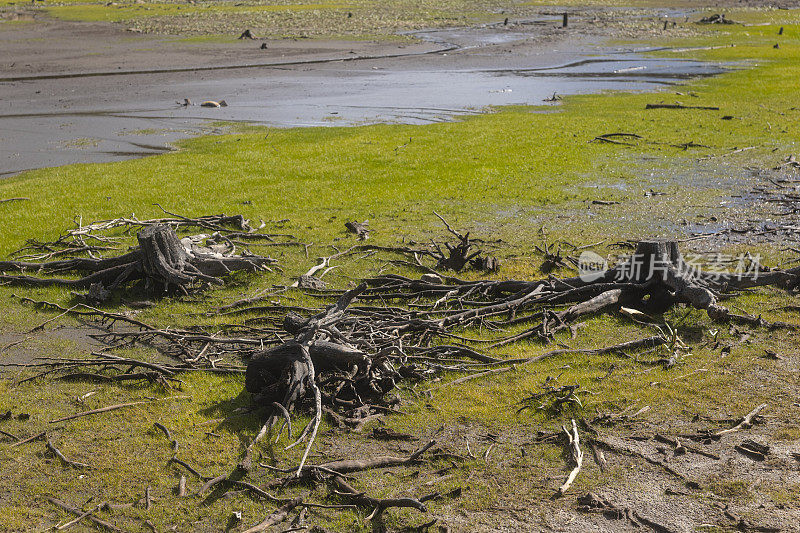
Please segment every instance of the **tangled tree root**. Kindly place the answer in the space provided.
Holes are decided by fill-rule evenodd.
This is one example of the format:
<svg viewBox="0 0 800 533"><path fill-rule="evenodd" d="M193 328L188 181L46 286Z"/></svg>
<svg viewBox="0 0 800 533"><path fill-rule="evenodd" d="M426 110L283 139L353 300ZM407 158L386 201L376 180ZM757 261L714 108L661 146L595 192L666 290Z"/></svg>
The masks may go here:
<svg viewBox="0 0 800 533"><path fill-rule="evenodd" d="M176 289L185 293L194 284L200 282L223 284L221 277L236 271L256 271L275 263L273 259L256 255L244 256L224 254L207 247L200 247L193 243L191 237L180 240L172 228L162 224L145 225L137 235L139 245L138 249L118 257L104 259L86 258L76 258L39 263L19 261L0 261L0 270L32 270L42 272L69 272L89 274L77 279L47 278L25 275L0 275L0 280L16 284L37 286L52 285L90 289L90 299L102 301L107 298L109 292L137 281L144 280L146 288L157 293Z"/></svg>
<svg viewBox="0 0 800 533"><path fill-rule="evenodd" d="M583 272L581 276L563 279L466 281L432 274L428 268L419 280L390 274L369 278L350 291L322 291L296 287L315 297L339 296L335 303L318 312L252 297L220 309L219 317L250 314L247 324L216 324L214 333L202 328L159 329L131 318L86 306L59 311L127 323L141 330L110 331L106 336L120 347L125 341L152 342L180 360L180 365L146 369L170 377L181 370L245 371L245 387L258 411L267 415L259 433L246 448L235 472L207 478L199 494L218 486L256 488L240 480L253 466L257 445L279 422L290 429L293 416L302 411L314 413L306 427L287 448L306 443L300 462L270 487L291 483L327 480L341 498L355 505L374 508L377 520L386 507L400 506L425 511L425 499L377 500L356 491L343 475L368 468L415 463L430 445L407 458L387 457L363 461L347 460L308 465L307 460L325 412L340 425L361 427L364 422L394 411L397 400L389 395L401 380L426 380L446 370L468 374L450 383L459 383L504 371L516 364L529 364L560 353L605 354L635 359L628 353L667 345L673 352L682 344L664 333L593 350L558 349L529 358L505 359L486 352L525 339L551 342L559 332L573 331L579 321L593 314L616 312L631 320L644 313L659 314L678 304L703 310L716 322L739 322L760 327L796 327L732 313L722 302L740 290L769 284L793 291L800 282L800 268L774 271L757 264L747 272L720 274L707 272L688 264L673 241L641 241L629 258L613 268ZM195 282L216 282L229 271L261 269L272 260L255 256L210 256L201 249L182 245L172 229L154 224L139 231L139 249L115 259L74 259L37 264L36 268L50 272L66 268L93 272L81 280L55 280L4 275L6 281L37 284L58 283L84 287L96 282L109 289L140 279L152 287L185 289ZM582 504L586 512L602 512L648 525L648 519L622 511L595 496ZM119 361L105 355L89 363L72 360L64 368L73 372L76 365L133 368L130 360ZM582 457L575 424L570 435L576 467L560 492L565 492L580 469ZM245 370L219 361L231 353L249 360ZM643 364L674 364L674 356L634 360ZM478 328L492 333L491 339L468 336ZM380 250L407 255L409 250ZM740 424L749 424L755 413ZM466 250L460 257L470 260Z"/></svg>

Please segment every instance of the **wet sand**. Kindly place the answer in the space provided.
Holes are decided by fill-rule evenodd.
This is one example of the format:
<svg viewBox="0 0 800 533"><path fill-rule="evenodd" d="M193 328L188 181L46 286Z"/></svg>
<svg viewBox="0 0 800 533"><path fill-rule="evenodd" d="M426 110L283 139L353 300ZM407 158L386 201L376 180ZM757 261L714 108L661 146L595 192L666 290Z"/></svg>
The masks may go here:
<svg viewBox="0 0 800 533"><path fill-rule="evenodd" d="M495 105L540 104L550 96L611 90L649 90L691 77L718 73L722 68L691 61L657 59L643 56L640 50L599 45L603 38L577 22L569 30L562 30L553 17L474 27L414 32L420 43L290 40L274 41L244 40L226 43L194 43L171 37L134 34L108 24L51 22L0 28L0 177L30 169L68 164L112 161L165 152L176 139L225 131L214 126L212 121L242 121L280 127L348 125L382 122L427 123L448 120ZM206 100L225 101L228 107L207 108L196 105ZM193 105L180 105L188 98Z"/></svg>

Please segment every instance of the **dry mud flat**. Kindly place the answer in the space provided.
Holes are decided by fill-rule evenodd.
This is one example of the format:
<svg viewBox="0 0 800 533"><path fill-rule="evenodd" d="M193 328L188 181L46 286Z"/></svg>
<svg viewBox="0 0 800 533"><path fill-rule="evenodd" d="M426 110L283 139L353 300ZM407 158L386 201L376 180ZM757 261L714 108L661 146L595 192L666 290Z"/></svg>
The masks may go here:
<svg viewBox="0 0 800 533"><path fill-rule="evenodd" d="M711 75L722 70L717 66L688 61L645 58L628 48L615 48L596 44L617 30L587 24L587 17L573 17L570 28L560 29L558 17L543 16L535 20L457 29L413 32L420 42L356 42L289 40L264 42L245 40L226 43L185 42L177 38L135 34L104 24L52 22L3 28L0 79L3 95L0 111L0 176L34 168L82 162L103 162L169 151L170 142L193 135L224 131L214 122L235 121L284 127L359 124L379 122L426 123L447 120L494 105L539 104L552 96L614 89L645 90L693 76ZM197 105L208 100L225 102L227 107L207 108ZM641 25L652 28L658 13L648 12Z"/></svg>

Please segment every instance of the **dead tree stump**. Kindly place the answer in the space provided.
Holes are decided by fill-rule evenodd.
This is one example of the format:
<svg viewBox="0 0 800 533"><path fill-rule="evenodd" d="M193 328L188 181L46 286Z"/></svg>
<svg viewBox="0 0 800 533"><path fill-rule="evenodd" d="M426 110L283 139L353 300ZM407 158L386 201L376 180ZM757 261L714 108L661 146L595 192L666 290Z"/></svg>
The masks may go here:
<svg viewBox="0 0 800 533"><path fill-rule="evenodd" d="M307 365L302 349L302 345L296 342L288 342L277 347L254 354L247 366L245 381L245 389L252 394L256 403L267 406L274 402L280 403L290 412L300 400L306 396L306 381L312 371Z"/></svg>
<svg viewBox="0 0 800 533"><path fill-rule="evenodd" d="M184 273L187 269L187 254L177 237L176 233L169 227L162 225L152 225L141 230L137 236L141 252L140 262L142 271L148 281L162 284L166 289L171 285L183 287L190 283L193 279L191 275Z"/></svg>
<svg viewBox="0 0 800 533"><path fill-rule="evenodd" d="M615 280L630 283L644 284L648 286L649 306L668 307L674 303L685 303L707 311L710 317L715 320L724 319L728 313L727 309L717 303L717 294L712 288L707 276L685 262L680 252L676 241L650 240L638 242L634 255L613 270Z"/></svg>
<svg viewBox="0 0 800 533"><path fill-rule="evenodd" d="M279 403L289 412L313 387L305 381L314 375L327 405L354 408L381 402L384 395L393 389L399 376L385 356L370 355L346 341L336 326L346 318L346 309L354 299L366 289L366 283L343 294L335 304L313 317L305 318L291 312L284 318L284 329L296 338L275 347L255 352L248 361L245 378L245 389L251 393L256 404L268 406L274 402Z"/></svg>
<svg viewBox="0 0 800 533"><path fill-rule="evenodd" d="M223 283L220 277L241 270L254 272L276 262L272 258L253 255L226 255L205 247L182 243L172 227L162 224L151 224L144 227L137 235L139 249L119 257L103 259L80 258L42 263L8 261L0 262L0 266L7 269L92 273L78 279L42 278L33 276L0 274L0 280L25 285L59 285L80 288L95 287L93 294L104 294L104 290L112 290L138 280L144 279L149 289L164 292L176 289L186 293L191 285L199 281L219 284Z"/></svg>

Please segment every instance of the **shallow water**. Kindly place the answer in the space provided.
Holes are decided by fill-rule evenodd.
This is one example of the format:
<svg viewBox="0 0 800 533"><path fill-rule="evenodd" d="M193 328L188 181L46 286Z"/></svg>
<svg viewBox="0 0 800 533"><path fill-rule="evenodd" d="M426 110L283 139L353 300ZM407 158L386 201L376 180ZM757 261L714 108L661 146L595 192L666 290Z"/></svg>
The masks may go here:
<svg viewBox="0 0 800 533"><path fill-rule="evenodd" d="M501 49L506 43L524 43L531 33L504 30L502 26L417 32L417 36L442 45L442 51L426 55L243 68L209 69L180 76L166 71L120 75L113 72L88 78L70 76L14 82L53 97L37 101L35 108L11 101L0 110L0 176L29 169L67 164L112 161L164 152L174 140L201 134L220 132L209 125L211 121L243 121L278 127L358 125L379 122L421 124L451 120L461 115L479 112L488 106L519 104L537 105L554 96L614 90L646 91L693 77L719 74L725 67L691 60L653 58L628 50L613 51L584 45L558 49L524 48ZM225 100L229 106L218 108L178 105L186 97L196 104L205 100Z"/></svg>

